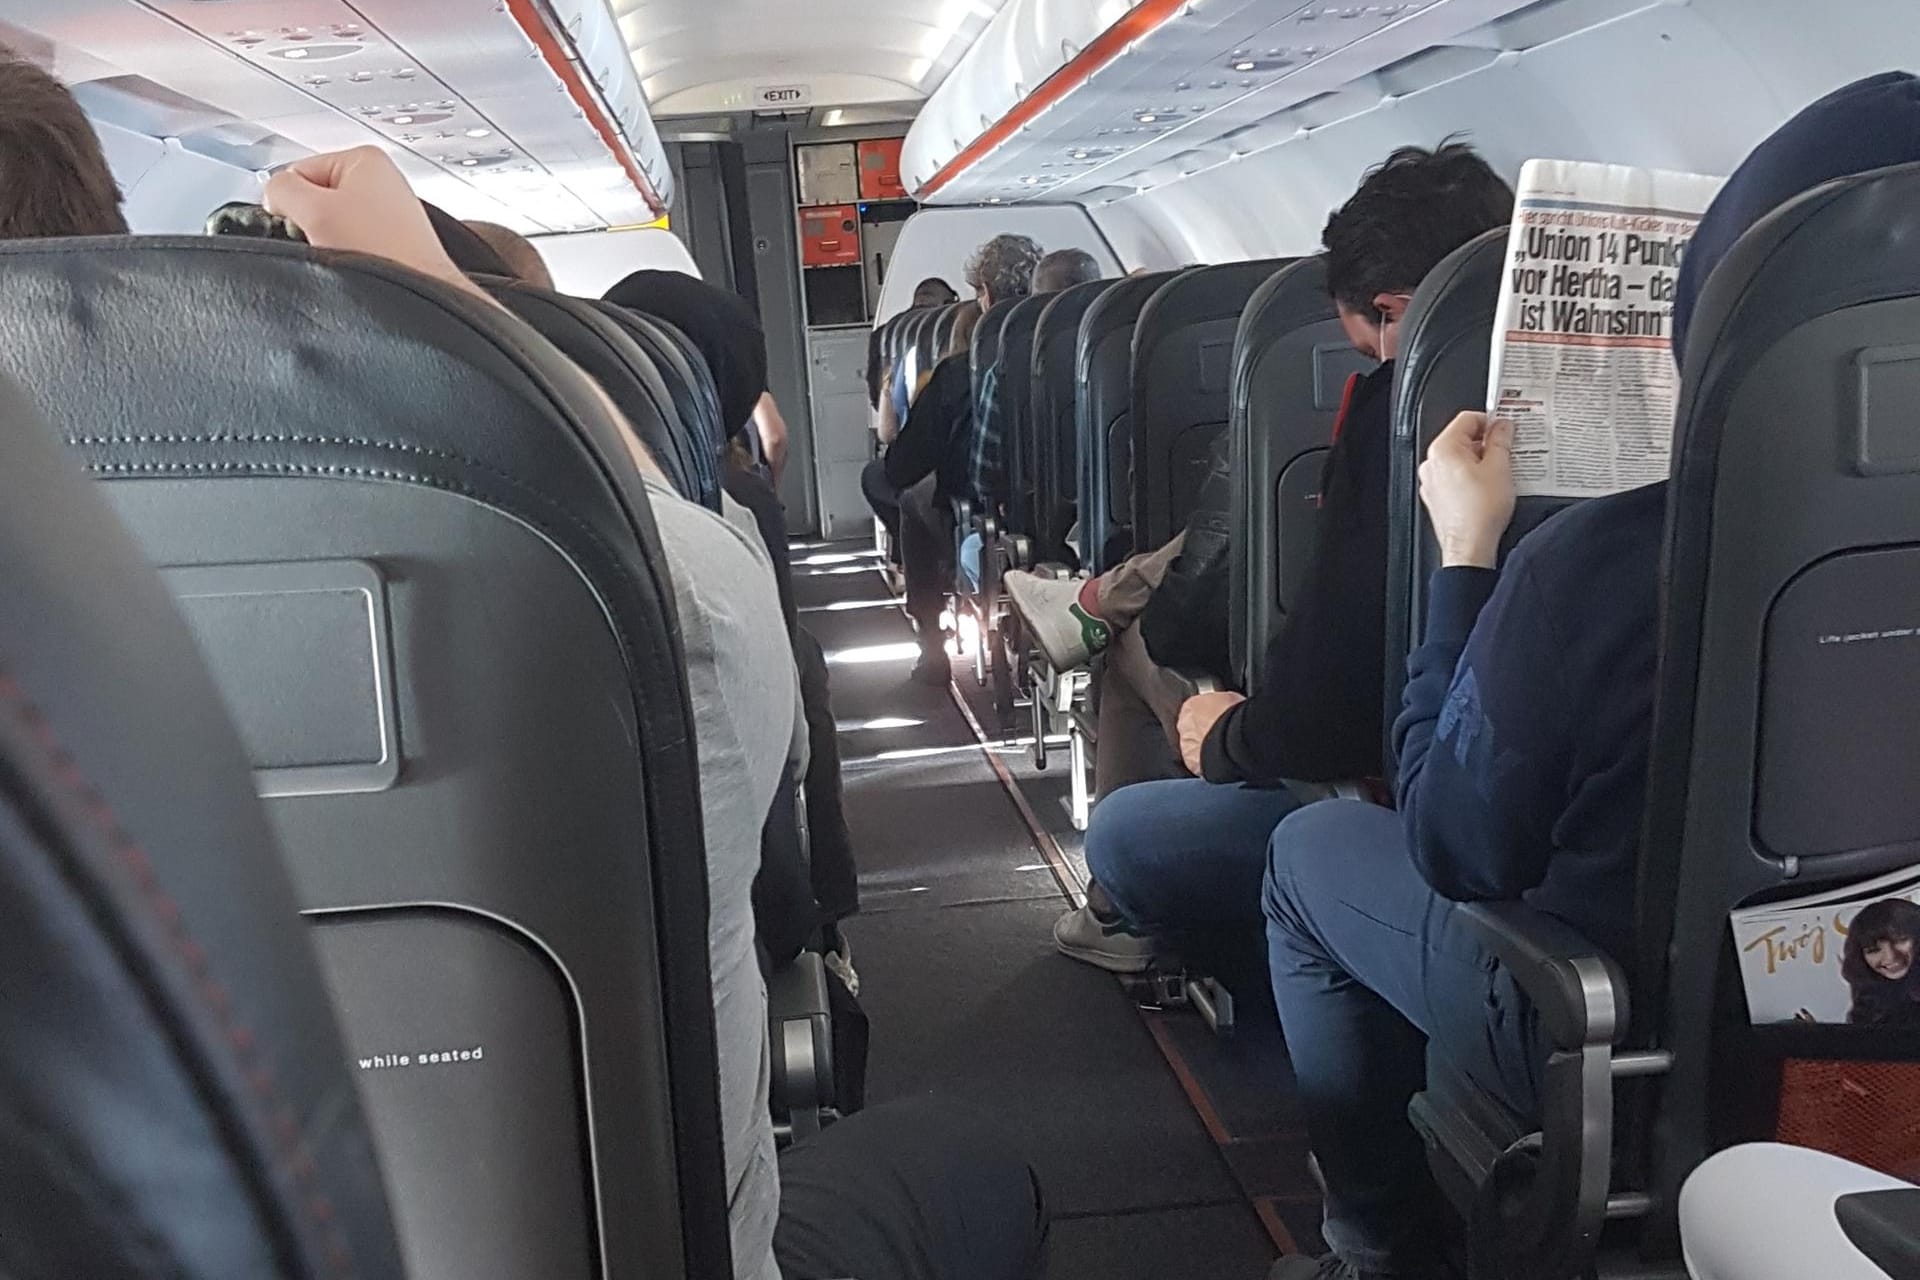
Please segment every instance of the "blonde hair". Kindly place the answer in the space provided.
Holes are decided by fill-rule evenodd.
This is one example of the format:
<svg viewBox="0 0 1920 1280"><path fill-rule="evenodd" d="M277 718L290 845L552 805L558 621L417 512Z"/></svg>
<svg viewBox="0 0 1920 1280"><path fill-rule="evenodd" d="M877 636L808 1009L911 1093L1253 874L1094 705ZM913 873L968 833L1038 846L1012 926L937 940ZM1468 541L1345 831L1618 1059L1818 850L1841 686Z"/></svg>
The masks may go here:
<svg viewBox="0 0 1920 1280"><path fill-rule="evenodd" d="M982 316L982 309L978 301L970 301L959 304L959 310L943 356L966 354L970 351L972 337Z"/></svg>

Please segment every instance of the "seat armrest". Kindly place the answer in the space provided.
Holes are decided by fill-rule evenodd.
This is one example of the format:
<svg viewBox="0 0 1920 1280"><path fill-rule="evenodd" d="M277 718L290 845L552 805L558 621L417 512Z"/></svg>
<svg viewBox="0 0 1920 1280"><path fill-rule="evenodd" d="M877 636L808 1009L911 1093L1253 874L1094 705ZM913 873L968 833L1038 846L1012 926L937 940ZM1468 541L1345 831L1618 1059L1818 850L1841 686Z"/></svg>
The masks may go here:
<svg viewBox="0 0 1920 1280"><path fill-rule="evenodd" d="M776 1118L790 1137L803 1137L818 1130L822 1116L835 1106L830 1003L824 959L819 953L805 949L794 961L775 970L767 979L771 1063L770 1102Z"/></svg>
<svg viewBox="0 0 1920 1280"><path fill-rule="evenodd" d="M1180 692L1181 696L1189 698L1200 694L1218 692L1224 690L1221 682L1211 674L1197 669L1172 669L1167 672L1168 681Z"/></svg>
<svg viewBox="0 0 1920 1280"><path fill-rule="evenodd" d="M1484 946L1495 954L1536 1007L1542 1028L1556 1049L1567 1050L1620 1043L1629 1022L1628 989L1624 973L1614 961L1565 923L1516 900L1462 903L1458 915Z"/></svg>

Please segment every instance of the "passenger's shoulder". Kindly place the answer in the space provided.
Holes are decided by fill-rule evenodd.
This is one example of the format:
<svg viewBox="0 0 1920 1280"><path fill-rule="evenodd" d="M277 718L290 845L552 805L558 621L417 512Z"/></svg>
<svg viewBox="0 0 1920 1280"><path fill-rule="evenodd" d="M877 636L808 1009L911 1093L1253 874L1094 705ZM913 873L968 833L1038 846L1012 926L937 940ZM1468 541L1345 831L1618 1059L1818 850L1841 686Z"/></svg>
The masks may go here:
<svg viewBox="0 0 1920 1280"><path fill-rule="evenodd" d="M769 558L747 510L729 496L721 496L726 517L683 498L665 486L648 483L655 523L677 577L703 581L719 579L739 568L743 558L765 568Z"/></svg>

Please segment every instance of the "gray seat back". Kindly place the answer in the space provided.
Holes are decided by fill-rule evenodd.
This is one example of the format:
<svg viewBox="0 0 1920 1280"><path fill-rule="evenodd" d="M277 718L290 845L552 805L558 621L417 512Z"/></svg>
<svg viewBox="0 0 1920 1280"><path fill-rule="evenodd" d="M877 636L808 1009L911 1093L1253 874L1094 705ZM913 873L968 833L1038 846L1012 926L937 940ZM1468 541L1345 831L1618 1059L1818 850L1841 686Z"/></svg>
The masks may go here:
<svg viewBox="0 0 1920 1280"><path fill-rule="evenodd" d="M1385 724L1389 738L1383 757L1390 785L1397 771L1390 738L1406 679L1406 660L1424 625L1424 600L1428 578L1439 561L1418 496L1417 468L1433 438L1461 411L1484 409L1494 316L1508 231L1503 227L1485 232L1444 258L1421 283L1401 323L1394 378L1392 416L1393 434L1389 487L1389 559L1386 582Z"/></svg>
<svg viewBox="0 0 1920 1280"><path fill-rule="evenodd" d="M970 360L975 421L980 421L984 403L986 374L1000 358L1002 333L1012 311L1021 300L1015 299L997 303L985 312L976 326L970 348Z"/></svg>
<svg viewBox="0 0 1920 1280"><path fill-rule="evenodd" d="M1229 414L1234 342L1242 311L1255 290L1280 267L1277 260L1258 260L1198 268L1179 275L1155 292L1141 312L1134 334L1131 368L1131 506L1136 546L1142 550L1161 547L1184 527L1189 516L1201 505L1203 490L1217 487L1224 507L1224 486L1210 485L1210 479L1227 465L1224 436Z"/></svg>
<svg viewBox="0 0 1920 1280"><path fill-rule="evenodd" d="M685 402L678 401L655 358L660 349L656 341L644 348L623 322L598 304L511 281L484 281L484 285L495 298L557 347L600 385L641 439L681 496L719 510L719 488L716 462L697 448L693 433L682 427L681 412L693 412L691 385L685 386Z"/></svg>
<svg viewBox="0 0 1920 1280"><path fill-rule="evenodd" d="M1034 537L1037 560L1070 563L1075 559L1065 540L1077 517L1079 474L1077 401L1079 397L1076 358L1079 328L1087 312L1115 282L1099 279L1067 288L1049 299L1037 322L1030 366L1030 417L1028 473L1034 478Z"/></svg>
<svg viewBox="0 0 1920 1280"><path fill-rule="evenodd" d="M104 501L13 387L0 387L0 1243L10 1275L41 1276L401 1280L401 1258L340 1034L236 734L172 599Z"/></svg>
<svg viewBox="0 0 1920 1280"><path fill-rule="evenodd" d="M1011 532L1033 538L1038 520L1036 453L1034 448L1032 360L1039 318L1052 300L1051 295L1026 297L1013 306L1001 331L1000 372L996 388L1000 429L1001 482L1007 509L1006 526Z"/></svg>
<svg viewBox="0 0 1920 1280"><path fill-rule="evenodd" d="M1088 310L1076 337L1075 367L1080 393L1076 399L1076 434L1079 445L1078 506L1089 569L1098 574L1113 566L1131 550L1131 465L1132 347L1135 328L1144 305L1177 273L1167 272L1127 278L1113 284Z"/></svg>
<svg viewBox="0 0 1920 1280"><path fill-rule="evenodd" d="M958 322L960 304L953 304L940 309L932 326L932 355L926 367L929 371L945 354L955 328Z"/></svg>
<svg viewBox="0 0 1920 1280"><path fill-rule="evenodd" d="M646 494L618 422L581 372L529 327L484 301L377 260L267 242L142 238L0 245L0 370L30 388L179 598L237 724L326 974L382 1157L411 1277L725 1277L729 1256L707 939L707 885L693 729L667 572Z"/></svg>
<svg viewBox="0 0 1920 1280"><path fill-rule="evenodd" d="M1671 1050L1675 1067L1661 1090L1652 1153L1656 1229L1670 1241L1678 1186L1713 1145L1726 1082L1714 1037L1738 1011L1738 975L1725 946L1727 912L1769 890L1859 879L1920 861L1920 733L1910 712L1920 692L1911 616L1920 592L1920 364L1920 165L1833 182L1785 205L1749 231L1717 266L1693 312L1678 415L1664 562L1662 637L1642 864L1634 1041ZM1846 1045L1845 1056L1913 1060L1920 1046L1897 1028L1817 1028L1803 1055Z"/></svg>
<svg viewBox="0 0 1920 1280"><path fill-rule="evenodd" d="M1231 410L1231 575L1230 650L1233 670L1247 690L1260 684L1268 643L1286 615L1314 554L1322 473L1350 376L1368 371L1373 365L1348 343L1327 289L1323 261L1315 257L1287 266L1264 283L1248 302L1236 340Z"/></svg>
<svg viewBox="0 0 1920 1280"><path fill-rule="evenodd" d="M732 432L738 430L741 424L724 422L719 391L705 356L690 336L669 319L638 307L638 318L657 333L661 354L657 362L674 400L687 435L703 453L718 458ZM636 309L603 300L590 300L589 304L629 329Z"/></svg>

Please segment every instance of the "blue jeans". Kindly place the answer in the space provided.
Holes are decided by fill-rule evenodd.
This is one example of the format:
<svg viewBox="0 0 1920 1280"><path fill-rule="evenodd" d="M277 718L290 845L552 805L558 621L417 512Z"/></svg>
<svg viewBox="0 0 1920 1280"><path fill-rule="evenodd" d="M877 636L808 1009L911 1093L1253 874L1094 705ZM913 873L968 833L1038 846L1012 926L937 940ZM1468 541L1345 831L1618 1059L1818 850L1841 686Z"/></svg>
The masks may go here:
<svg viewBox="0 0 1920 1280"><path fill-rule="evenodd" d="M1095 805L1087 832L1084 849L1091 873L1131 927L1190 952L1236 931L1258 931L1261 924L1261 892L1269 839L1278 823L1300 805L1295 793L1285 788L1262 789L1185 778L1144 782L1119 788Z"/></svg>
<svg viewBox="0 0 1920 1280"><path fill-rule="evenodd" d="M1362 1270L1392 1274L1396 1263L1430 1262L1431 1244L1420 1241L1431 1187L1422 1144L1405 1114L1410 1098L1424 1083L1427 1042L1454 1067L1522 1114L1537 1114L1540 1062L1535 1013L1501 964L1459 920L1457 905L1433 893L1409 859L1400 815L1359 801L1332 800L1301 808L1273 831L1264 895L1271 979L1312 1144L1327 1183L1324 1238L1345 1261Z"/></svg>

